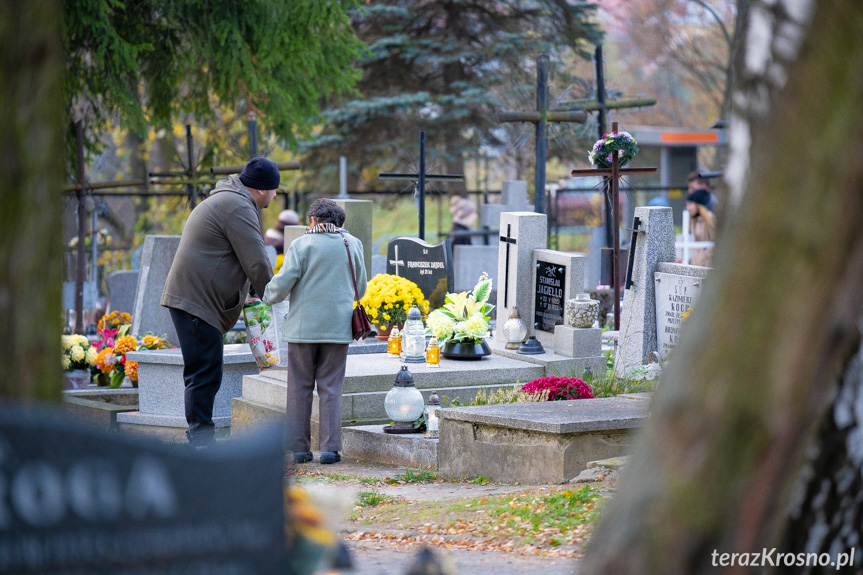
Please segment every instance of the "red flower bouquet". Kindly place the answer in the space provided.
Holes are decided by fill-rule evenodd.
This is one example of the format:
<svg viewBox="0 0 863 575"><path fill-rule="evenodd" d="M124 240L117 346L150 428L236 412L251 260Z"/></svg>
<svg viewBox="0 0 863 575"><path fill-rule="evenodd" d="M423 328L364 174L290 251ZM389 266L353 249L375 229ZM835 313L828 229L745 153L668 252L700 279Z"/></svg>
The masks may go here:
<svg viewBox="0 0 863 575"><path fill-rule="evenodd" d="M524 385L521 389L522 392L533 394L537 394L548 390L548 401L559 400L569 400L593 398L594 396L589 386L582 380L577 378L555 377L544 377L532 381Z"/></svg>

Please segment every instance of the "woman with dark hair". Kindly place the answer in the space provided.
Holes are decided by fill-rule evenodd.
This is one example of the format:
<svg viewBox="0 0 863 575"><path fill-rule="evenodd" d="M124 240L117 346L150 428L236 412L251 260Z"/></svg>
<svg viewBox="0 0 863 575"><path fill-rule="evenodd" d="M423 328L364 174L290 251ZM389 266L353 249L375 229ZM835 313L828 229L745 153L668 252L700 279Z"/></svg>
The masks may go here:
<svg viewBox="0 0 863 575"><path fill-rule="evenodd" d="M263 298L264 303L271 304L290 299L283 337L289 344L287 378L287 448L293 452L296 464L312 461L311 442L311 416L313 393L316 382L319 398L319 433L321 453L320 462L326 464L340 462L342 414L342 395L348 346L352 339L351 319L355 292L349 264L353 267L358 294L364 294L367 280L362 243L340 227L345 221L345 212L334 200L318 199L310 207L307 214L308 228L305 234L292 242L286 251L283 267L267 286Z"/></svg>

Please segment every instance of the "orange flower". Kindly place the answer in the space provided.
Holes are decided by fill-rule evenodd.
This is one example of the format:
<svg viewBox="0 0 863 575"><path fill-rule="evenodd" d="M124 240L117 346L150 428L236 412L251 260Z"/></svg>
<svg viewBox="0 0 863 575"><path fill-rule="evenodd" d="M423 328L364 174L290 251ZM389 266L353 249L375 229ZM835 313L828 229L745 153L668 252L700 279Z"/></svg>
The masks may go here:
<svg viewBox="0 0 863 575"><path fill-rule="evenodd" d="M117 362L117 358L111 347L107 347L100 351L96 358L96 367L105 374L110 374L113 370Z"/></svg>
<svg viewBox="0 0 863 575"><path fill-rule="evenodd" d="M138 380L138 362L134 361L127 361L125 365L125 373L132 381L137 382Z"/></svg>
<svg viewBox="0 0 863 575"><path fill-rule="evenodd" d="M133 336L127 335L121 337L116 340L115 344L114 349L117 354L124 354L130 351L135 351L137 348L138 342Z"/></svg>

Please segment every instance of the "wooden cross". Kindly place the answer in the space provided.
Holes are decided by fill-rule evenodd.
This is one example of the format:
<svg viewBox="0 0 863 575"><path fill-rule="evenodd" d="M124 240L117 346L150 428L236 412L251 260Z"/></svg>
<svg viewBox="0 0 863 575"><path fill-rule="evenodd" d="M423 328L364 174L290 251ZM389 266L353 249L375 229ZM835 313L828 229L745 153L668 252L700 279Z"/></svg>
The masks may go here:
<svg viewBox="0 0 863 575"><path fill-rule="evenodd" d="M624 175L643 175L656 173L657 168L621 168L619 164L619 151L615 151L612 155L612 168L575 169L570 172L572 177L603 175L601 176L610 176L611 180L610 184L613 213L613 254L612 281L614 288L614 329L619 331L620 323L620 277L619 262L620 242L619 183L619 178ZM612 132L618 132L618 122L612 122Z"/></svg>
<svg viewBox="0 0 863 575"><path fill-rule="evenodd" d="M545 190L547 147L547 122L569 122L584 123L587 118L587 112L582 109L570 111L549 111L548 106L548 76L549 58L547 54L540 54L537 58L537 84L536 97L537 105L535 111L525 112L498 111L497 118L499 123L522 122L530 122L536 125L535 139L536 143L535 182L535 212L540 213L545 213Z"/></svg>
<svg viewBox="0 0 863 575"><path fill-rule="evenodd" d="M508 286L510 245L516 245L517 243L516 239L511 237L511 224L507 224L507 236L500 236L500 241L506 243L506 261L505 274L504 297L504 308L508 307Z"/></svg>
<svg viewBox="0 0 863 575"><path fill-rule="evenodd" d="M404 265L404 261L399 259L398 252L398 245L394 245L394 254L395 260L389 260L389 263L394 265L395 269L395 275L399 277L399 266Z"/></svg>
<svg viewBox="0 0 863 575"><path fill-rule="evenodd" d="M463 174L427 174L425 162L425 131L420 131L420 139L419 144L420 148L419 163L419 167L417 173L379 173L379 179L384 180L406 180L415 182L415 192L418 198L418 214L419 224L418 237L423 240L425 239L425 181L464 181Z"/></svg>

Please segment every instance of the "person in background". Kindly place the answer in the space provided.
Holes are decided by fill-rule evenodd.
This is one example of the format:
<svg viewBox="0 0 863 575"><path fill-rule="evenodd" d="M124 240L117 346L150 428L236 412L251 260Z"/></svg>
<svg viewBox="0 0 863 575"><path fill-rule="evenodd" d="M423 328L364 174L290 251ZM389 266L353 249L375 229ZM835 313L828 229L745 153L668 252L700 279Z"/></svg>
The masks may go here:
<svg viewBox="0 0 863 575"><path fill-rule="evenodd" d="M286 415L287 421L287 448L293 452L295 464L308 463L314 458L311 448L311 417L313 394L316 383L319 399L319 433L322 464L332 464L341 460L342 396L349 342L353 341L351 324L355 294L349 263L353 267L357 290L360 297L365 293L367 281L362 242L341 228L345 220L345 211L333 200L321 198L312 203L307 214L308 228L305 234L292 242L286 251L283 266L266 287L262 300L271 305L290 298L283 339L289 342Z"/></svg>
<svg viewBox="0 0 863 575"><path fill-rule="evenodd" d="M472 230L478 218L474 203L467 198L456 196L452 196L450 202L450 212L452 219L452 228L449 237L452 245L471 245L471 237L467 235L453 234L453 232Z"/></svg>
<svg viewBox="0 0 863 575"><path fill-rule="evenodd" d="M707 207L710 211L715 212L717 200L716 196L712 193L710 179L701 175L701 172L696 170L691 172L687 176L687 194L691 194L697 190L705 190L708 192L709 200Z"/></svg>
<svg viewBox="0 0 863 575"><path fill-rule="evenodd" d="M265 158L252 158L239 175L233 174L226 180L219 181L206 199L193 209L187 220L162 294L161 305L168 308L177 333L184 363L185 413L189 429L186 433L190 444L197 448L206 448L215 443L215 429L212 419L214 401L221 384L223 368L223 336L237 323L251 286L260 295L272 277L272 270L265 248L260 211L272 202L280 182L280 173L275 163Z"/></svg>
<svg viewBox="0 0 863 575"><path fill-rule="evenodd" d="M705 189L696 189L687 196L686 208L690 215L690 229L696 241L714 241L716 225L716 219L714 214L708 207L710 200L710 192ZM713 247L695 249L689 264L709 267L712 261Z"/></svg>

